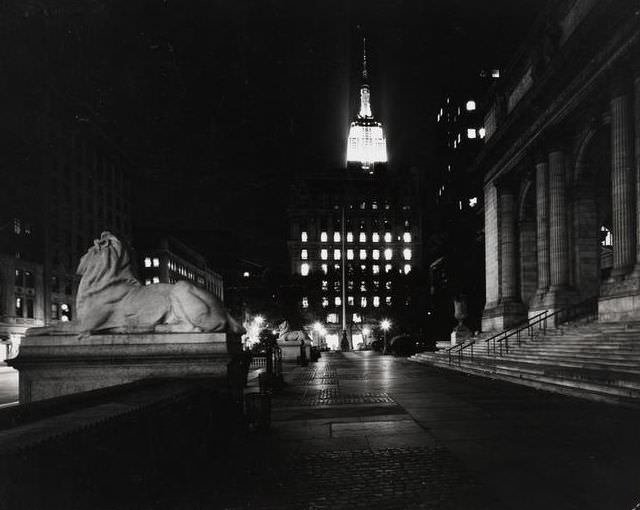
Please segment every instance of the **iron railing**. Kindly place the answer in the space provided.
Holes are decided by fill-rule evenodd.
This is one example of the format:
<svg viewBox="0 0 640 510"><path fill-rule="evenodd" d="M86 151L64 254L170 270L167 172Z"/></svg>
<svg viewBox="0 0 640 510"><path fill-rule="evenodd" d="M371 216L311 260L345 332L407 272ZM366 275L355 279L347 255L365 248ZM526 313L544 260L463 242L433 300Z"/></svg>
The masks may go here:
<svg viewBox="0 0 640 510"><path fill-rule="evenodd" d="M552 312L546 311L541 312L529 318L518 325L501 332L483 341L486 345L486 355L503 356L503 352L509 354L509 342L515 340L518 346L522 344L523 338L530 339L534 337L536 331L543 331L544 335L549 327L556 327L561 324L581 318L597 319L597 298L591 298L582 302ZM448 349L448 363L453 364L453 359L457 354L458 364L460 365L464 357L465 350L469 349L470 359L473 361L475 340L454 346Z"/></svg>

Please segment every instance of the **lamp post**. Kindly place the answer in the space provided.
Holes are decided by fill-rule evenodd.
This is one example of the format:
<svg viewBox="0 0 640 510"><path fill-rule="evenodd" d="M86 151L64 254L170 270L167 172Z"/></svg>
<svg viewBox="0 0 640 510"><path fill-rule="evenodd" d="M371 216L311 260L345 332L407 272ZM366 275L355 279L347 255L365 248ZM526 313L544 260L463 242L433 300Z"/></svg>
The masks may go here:
<svg viewBox="0 0 640 510"><path fill-rule="evenodd" d="M380 326L383 331L384 335L383 354L388 354L388 352L387 333L391 326L391 321L387 319L383 319L380 324Z"/></svg>

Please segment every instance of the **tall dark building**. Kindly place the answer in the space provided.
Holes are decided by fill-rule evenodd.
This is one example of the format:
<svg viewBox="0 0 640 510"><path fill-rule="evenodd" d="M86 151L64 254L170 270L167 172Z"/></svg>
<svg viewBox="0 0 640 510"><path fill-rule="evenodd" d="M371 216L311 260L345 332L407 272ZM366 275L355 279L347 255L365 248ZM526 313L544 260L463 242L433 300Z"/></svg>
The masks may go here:
<svg viewBox="0 0 640 510"><path fill-rule="evenodd" d="M113 142L87 119L80 121L62 107L57 111L42 112L33 135L19 141L24 144L30 143L30 153L17 160L13 169L15 179L5 184L8 198L0 206L0 255L2 261L2 299L0 303L0 338L17 345L27 328L73 319L75 314L76 269L80 258L103 230L110 230L127 243L131 239L129 161Z"/></svg>
<svg viewBox="0 0 640 510"><path fill-rule="evenodd" d="M297 281L299 290L299 306L307 327L326 332L324 339L314 335L315 340L335 349L339 348L341 336L345 331L352 347L369 343L379 332L380 321L384 318L390 319L398 331L415 329L424 313L421 294L425 292L420 284L422 260L421 180L417 170L390 172L387 165L386 143L381 122L375 120L371 112L365 55L363 66L363 82L360 92L360 110L351 126L348 143L347 167L300 180L292 186L289 212L290 234L288 243L291 273Z"/></svg>
<svg viewBox="0 0 640 510"><path fill-rule="evenodd" d="M430 238L428 258L430 286L430 332L437 340L446 340L455 324L453 303L454 299L462 299L467 303L469 314L467 324L474 330L479 330L483 299L482 265L483 261L482 214L482 194L477 191L482 188L482 176L471 172L472 162L484 145L485 131L484 124L485 98L489 90L500 78L500 70L495 68L481 71L475 76L449 87L436 116L436 164L432 174L435 194L430 198L435 205L430 216Z"/></svg>

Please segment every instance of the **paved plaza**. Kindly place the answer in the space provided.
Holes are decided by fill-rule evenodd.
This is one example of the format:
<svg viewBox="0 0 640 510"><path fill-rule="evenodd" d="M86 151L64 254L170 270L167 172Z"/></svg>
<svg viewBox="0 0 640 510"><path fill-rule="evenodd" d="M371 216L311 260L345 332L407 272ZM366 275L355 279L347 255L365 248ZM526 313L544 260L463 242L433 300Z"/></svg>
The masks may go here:
<svg viewBox="0 0 640 510"><path fill-rule="evenodd" d="M640 411L574 399L514 385L456 374L372 352L326 353L318 363L289 371L287 388L273 398L272 429L267 435L254 434L242 460L228 461L228 468L242 480L225 482L224 491L216 485L175 499L177 508L347 508L600 509L632 509L640 500L640 442L638 435Z"/></svg>

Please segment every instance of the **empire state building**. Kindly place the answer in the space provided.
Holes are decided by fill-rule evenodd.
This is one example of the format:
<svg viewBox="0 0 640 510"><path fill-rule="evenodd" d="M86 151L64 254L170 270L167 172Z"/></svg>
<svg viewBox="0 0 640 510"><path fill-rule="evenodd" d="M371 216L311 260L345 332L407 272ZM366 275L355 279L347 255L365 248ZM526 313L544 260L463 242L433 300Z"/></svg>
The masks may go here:
<svg viewBox="0 0 640 510"><path fill-rule="evenodd" d="M363 57L362 80L360 91L360 109L355 119L350 126L347 149L347 165L359 166L373 175L376 164L387 163L387 154L386 141L382 123L376 120L372 114L370 98L370 87L368 81L366 46L366 40L363 40Z"/></svg>

